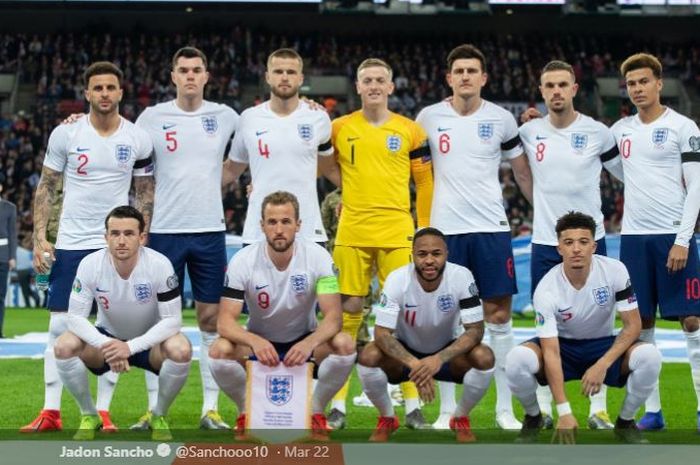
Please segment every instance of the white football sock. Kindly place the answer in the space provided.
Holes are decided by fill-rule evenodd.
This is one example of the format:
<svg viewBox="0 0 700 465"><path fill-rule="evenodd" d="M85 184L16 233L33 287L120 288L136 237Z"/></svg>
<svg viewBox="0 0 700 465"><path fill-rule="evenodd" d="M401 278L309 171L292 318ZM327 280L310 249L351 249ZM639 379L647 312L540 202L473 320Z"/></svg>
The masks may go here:
<svg viewBox="0 0 700 465"><path fill-rule="evenodd" d="M454 412L454 417L468 416L475 405L483 398L489 387L494 374L495 368L484 370L479 370L472 368L464 375L463 382L463 392L459 403Z"/></svg>
<svg viewBox="0 0 700 465"><path fill-rule="evenodd" d="M247 376L245 368L235 360L209 358L209 366L213 376L218 385L225 394L237 405L239 414L245 412L246 394L246 382Z"/></svg>
<svg viewBox="0 0 700 465"><path fill-rule="evenodd" d="M456 388L456 384L452 382L439 381L438 384L440 395L440 414L447 413L452 414L455 410L457 408L457 404L455 396Z"/></svg>
<svg viewBox="0 0 700 465"><path fill-rule="evenodd" d="M589 416L602 411L607 413L607 386L603 384L600 389L600 391L596 394L589 396L590 403L589 412Z"/></svg>
<svg viewBox="0 0 700 465"><path fill-rule="evenodd" d="M526 413L532 417L540 413L536 391L537 391L538 384L535 376L539 369L539 365L537 356L533 350L523 346L517 346L512 349L508 355L505 368L506 376L510 389L515 396L520 400Z"/></svg>
<svg viewBox="0 0 700 465"><path fill-rule="evenodd" d="M211 374L209 367L209 348L219 335L215 332L200 331L201 342L199 362L200 372L202 382L203 396L203 400L201 418L210 410L218 410L218 403L219 389L217 384Z"/></svg>
<svg viewBox="0 0 700 465"><path fill-rule="evenodd" d="M109 411L110 406L119 376L119 374L110 370L102 375L97 377L97 398L96 407L98 411Z"/></svg>
<svg viewBox="0 0 700 465"><path fill-rule="evenodd" d="M511 391L508 386L505 373L506 356L514 346L514 337L512 331L512 319L506 323L500 324L485 323L490 337L489 344L495 355L495 375L497 399L496 404L496 412L506 411L512 413L513 411L511 396Z"/></svg>
<svg viewBox="0 0 700 465"><path fill-rule="evenodd" d="M158 397L159 379L158 375L145 369L145 381L147 390L148 400L148 410L152 412L156 405Z"/></svg>
<svg viewBox="0 0 700 465"><path fill-rule="evenodd" d="M387 391L388 378L382 369L377 367L368 367L358 364L357 369L363 389L376 408L378 409L380 416L391 417L395 415L390 396Z"/></svg>
<svg viewBox="0 0 700 465"><path fill-rule="evenodd" d="M82 415L98 415L91 396L87 373L87 369L82 361L79 357L72 357L67 359L56 359L56 365L59 376L65 386L73 396L80 409Z"/></svg>
<svg viewBox="0 0 700 465"><path fill-rule="evenodd" d="M48 332L48 340L44 355L44 373L45 395L44 409L56 410L60 410L61 406L61 399L63 384L58 374L54 352L54 346L56 338L68 330L67 323L67 312L50 312L50 316Z"/></svg>
<svg viewBox="0 0 700 465"><path fill-rule="evenodd" d="M622 420L630 420L634 419L636 412L658 383L658 379L661 369L662 360L661 355L656 347L650 344L645 344L636 347L631 353L629 361L630 374L627 381L626 388L626 394L619 415Z"/></svg>
<svg viewBox="0 0 700 465"><path fill-rule="evenodd" d="M661 411L661 404L659 386L658 379L645 403L645 412L649 412L653 413ZM655 336L655 328L651 328L649 329L642 329L639 339L644 342L656 345Z"/></svg>
<svg viewBox="0 0 700 465"><path fill-rule="evenodd" d="M159 382L158 399L156 405L153 410L153 414L157 416L162 416L166 415L169 408L173 401L184 385L187 379L191 362L175 362L167 358L163 363L159 375Z"/></svg>
<svg viewBox="0 0 700 465"><path fill-rule="evenodd" d="M686 339L688 357L691 369L691 374L698 404L697 410L700 411L700 329L693 332L684 332Z"/></svg>
<svg viewBox="0 0 700 465"><path fill-rule="evenodd" d="M312 401L312 413L323 413L327 404L344 384L351 372L357 355L355 351L352 354L346 355L329 354L320 364L318 370L318 382L313 392Z"/></svg>
<svg viewBox="0 0 700 465"><path fill-rule="evenodd" d="M540 410L542 413L552 417L552 407L553 397L551 391L548 386L542 386L538 385L537 387L536 394Z"/></svg>

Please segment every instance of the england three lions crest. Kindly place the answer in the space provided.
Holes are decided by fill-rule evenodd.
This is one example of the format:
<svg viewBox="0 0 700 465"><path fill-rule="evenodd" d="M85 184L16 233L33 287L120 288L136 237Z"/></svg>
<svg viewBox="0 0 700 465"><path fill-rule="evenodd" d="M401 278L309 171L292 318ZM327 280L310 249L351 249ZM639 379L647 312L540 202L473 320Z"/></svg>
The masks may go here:
<svg viewBox="0 0 700 465"><path fill-rule="evenodd" d="M604 287L596 288L592 290L595 303L599 306L604 306L609 303L610 297L610 289L606 286Z"/></svg>
<svg viewBox="0 0 700 465"><path fill-rule="evenodd" d="M309 288L308 281L306 274L300 274L298 275L294 275L290 277L290 282L293 292L297 295L301 295L305 294Z"/></svg>
<svg viewBox="0 0 700 465"><path fill-rule="evenodd" d="M151 300L152 294L152 289L150 283L140 284L134 285L134 292L136 300L140 303L145 303Z"/></svg>
<svg viewBox="0 0 700 465"><path fill-rule="evenodd" d="M571 136L571 144L572 148L576 151L580 151L584 150L587 146L588 142L588 134L574 133Z"/></svg>
<svg viewBox="0 0 700 465"><path fill-rule="evenodd" d="M311 124L299 124L298 127L298 133L300 137L303 141L310 142L313 138L313 128Z"/></svg>
<svg viewBox="0 0 700 465"><path fill-rule="evenodd" d="M656 128L652 133L652 141L654 145L658 147L662 145L667 141L669 129L667 128Z"/></svg>
<svg viewBox="0 0 700 465"><path fill-rule="evenodd" d="M402 142L400 137L396 135L389 135L391 136L387 136L386 143L388 149L392 152L398 152L401 148Z"/></svg>
<svg viewBox="0 0 700 465"><path fill-rule="evenodd" d="M211 135L215 134L218 129L218 122L215 116L202 116L201 119L203 128L207 134Z"/></svg>
<svg viewBox="0 0 700 465"><path fill-rule="evenodd" d="M119 144L115 148L115 157L119 165L123 166L127 164L131 158L132 152L131 145Z"/></svg>
<svg viewBox="0 0 700 465"><path fill-rule="evenodd" d="M266 394L267 398L273 405L280 406L287 404L291 400L293 391L293 377L290 375L268 375L266 378Z"/></svg>
<svg viewBox="0 0 700 465"><path fill-rule="evenodd" d="M483 141L487 141L491 139L494 133L494 123L478 123L478 127L477 129L478 133L478 137Z"/></svg>

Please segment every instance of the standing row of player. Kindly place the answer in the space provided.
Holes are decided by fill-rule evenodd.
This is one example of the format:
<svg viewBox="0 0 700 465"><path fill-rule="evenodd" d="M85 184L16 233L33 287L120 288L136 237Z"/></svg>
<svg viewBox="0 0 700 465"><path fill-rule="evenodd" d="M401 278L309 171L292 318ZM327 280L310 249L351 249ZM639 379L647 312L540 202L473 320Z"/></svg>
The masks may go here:
<svg viewBox="0 0 700 465"><path fill-rule="evenodd" d="M116 205L124 204L132 167L153 171L148 155L150 143L155 149L155 200L149 203L147 181L137 196L147 219L154 208L150 245L168 256L180 278L187 260L195 294L204 352L213 340L225 257L219 183L224 147L236 129L223 180L235 179L249 164L254 186L243 240L249 244L261 237L256 227L262 199L271 191L288 190L300 198L301 236L317 241L325 240L315 197L316 154L330 155L334 146L338 165L328 156L318 158L323 174L343 188L343 207L334 254L343 301L343 329L354 338L360 323L362 298L367 292L374 262L382 285L389 272L409 262L414 228L409 205L409 174L416 180L418 226L434 225L445 233L451 260L473 271L496 363L497 421L504 428L521 427L514 417L505 375L505 357L513 345L510 317L511 295L516 291L512 252L497 174L502 157L510 160L523 194L531 200L534 180L535 223L532 276L542 276L558 259L551 236L556 218L573 208L599 219L596 239L603 237L598 182L602 160L617 175L621 159L624 174L627 221L623 221L623 260L643 256L631 241L641 234L667 234L656 247L662 249L663 264L630 266L637 274L652 269L651 277L632 274L632 283L643 287L639 307L650 312L660 300L662 313L672 308L681 317L688 339L694 377L700 376L700 335L695 317L700 307L697 250L689 244L697 214L700 132L690 121L660 105L661 70L658 61L646 55L632 56L623 72L640 115L616 124L613 140L605 127L575 112L571 103L576 90L572 71L559 61L544 69L541 89L550 114L518 129L512 115L479 97L486 80L484 56L473 46L460 46L449 55L447 79L454 98L427 108L418 116L419 125L388 110L388 97L393 90L391 68L381 60L367 59L358 69L357 89L363 109L330 123L325 113L311 111L297 96L303 78L301 58L292 50L275 51L268 61L269 102L244 112L239 122L232 109L202 100L207 77L205 56L191 47L179 51L173 59L173 79L179 92L176 100L148 109L137 121L148 137L119 117L116 108L121 97L119 73L103 68L85 76L92 112L75 125L59 127L52 135L45 165L37 194L35 256L52 247L45 240L46 206L59 175L64 171L66 195L52 277L50 334L54 338L65 330L59 310L66 310L73 275L81 258L102 245L89 243L88 231L97 238L95 221ZM46 362L47 406L30 430L60 426L55 395L61 393L48 347ZM205 355L201 365L206 393L217 394ZM203 407L203 423L221 423L213 401ZM663 186L649 173L656 167L662 153ZM100 391L113 391L113 381L101 376ZM89 215L85 203L102 212ZM108 406L110 395L98 395L98 411L101 397ZM110 305L106 294L97 305ZM671 275L665 272L666 254Z"/></svg>

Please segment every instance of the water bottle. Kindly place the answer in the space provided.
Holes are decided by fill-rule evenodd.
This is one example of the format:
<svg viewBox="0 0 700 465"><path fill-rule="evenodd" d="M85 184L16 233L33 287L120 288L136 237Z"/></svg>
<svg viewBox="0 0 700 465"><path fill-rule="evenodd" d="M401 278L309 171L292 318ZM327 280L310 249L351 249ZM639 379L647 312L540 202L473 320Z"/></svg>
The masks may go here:
<svg viewBox="0 0 700 465"><path fill-rule="evenodd" d="M37 273L35 278L35 282L37 290L42 291L47 291L49 287L49 277L51 269L52 263L51 256L49 252L43 252L43 257L44 263L48 265L48 269L44 272Z"/></svg>

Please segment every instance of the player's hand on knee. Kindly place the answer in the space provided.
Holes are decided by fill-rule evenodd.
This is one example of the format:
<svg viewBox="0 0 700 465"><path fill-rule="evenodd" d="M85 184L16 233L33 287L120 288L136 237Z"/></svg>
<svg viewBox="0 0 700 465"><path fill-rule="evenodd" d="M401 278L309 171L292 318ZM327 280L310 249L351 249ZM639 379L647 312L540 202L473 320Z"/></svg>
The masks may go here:
<svg viewBox="0 0 700 465"><path fill-rule="evenodd" d="M442 362L437 355L432 355L417 361L411 369L409 373L409 379L419 386L427 382L431 382L432 384L433 377L439 370L442 364Z"/></svg>
<svg viewBox="0 0 700 465"><path fill-rule="evenodd" d="M685 268L687 263L689 249L678 244L674 244L669 252L666 266L668 270L672 274Z"/></svg>
<svg viewBox="0 0 700 465"><path fill-rule="evenodd" d="M129 371L130 367L130 366L127 360L121 360L108 365L110 366L110 370L116 373L120 373L124 372Z"/></svg>
<svg viewBox="0 0 700 465"><path fill-rule="evenodd" d="M253 352L259 362L266 366L277 366L279 363L279 357L276 350L272 344L268 341L262 338L260 338L252 347Z"/></svg>
<svg viewBox="0 0 700 465"><path fill-rule="evenodd" d="M575 444L576 440L576 432L578 428L578 424L576 418L571 414L565 414L558 418L555 430L551 442L554 443L558 441L559 444Z"/></svg>
<svg viewBox="0 0 700 465"><path fill-rule="evenodd" d="M521 115L520 119L522 123L526 123L533 119L541 118L542 116L541 112L535 108L534 107L530 107L525 110Z"/></svg>
<svg viewBox="0 0 700 465"><path fill-rule="evenodd" d="M283 362L285 366L296 366L304 364L310 357L313 349L309 343L303 340L294 345L286 354L284 358Z"/></svg>
<svg viewBox="0 0 700 465"><path fill-rule="evenodd" d="M599 363L595 363L586 371L581 379L581 384L582 394L586 396L594 395L598 393L603 385L607 370L605 366L603 366Z"/></svg>
<svg viewBox="0 0 700 465"><path fill-rule="evenodd" d="M124 360L125 361L131 354L130 348L127 343L116 339L112 339L100 347L103 356L108 363L113 363Z"/></svg>
<svg viewBox="0 0 700 465"><path fill-rule="evenodd" d="M432 402L435 398L436 395L435 390L435 385L434 381L431 377L429 381L417 386L418 391L420 399L424 401L422 402L428 403Z"/></svg>
<svg viewBox="0 0 700 465"><path fill-rule="evenodd" d="M78 120L84 116L84 113L73 113L67 117L63 120L62 120L61 124L73 124L77 122Z"/></svg>

